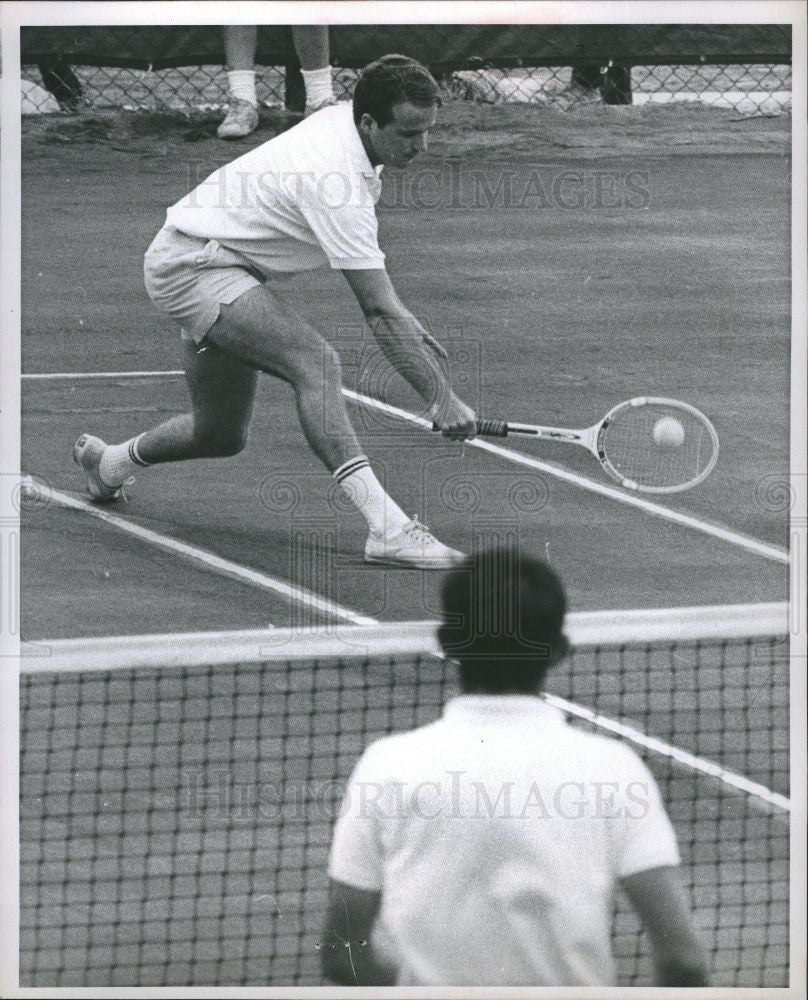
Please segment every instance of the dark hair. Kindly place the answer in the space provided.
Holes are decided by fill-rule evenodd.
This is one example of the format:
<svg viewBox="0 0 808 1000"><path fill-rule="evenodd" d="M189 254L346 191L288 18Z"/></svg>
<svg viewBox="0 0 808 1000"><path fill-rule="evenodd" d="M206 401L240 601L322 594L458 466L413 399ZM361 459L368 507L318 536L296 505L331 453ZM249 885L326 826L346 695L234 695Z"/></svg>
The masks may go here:
<svg viewBox="0 0 808 1000"><path fill-rule="evenodd" d="M369 114L380 128L389 124L393 116L393 106L407 102L417 105L441 106L439 86L429 71L414 59L399 54L389 54L367 65L361 73L355 88L353 99L353 119L357 125L363 114Z"/></svg>
<svg viewBox="0 0 808 1000"><path fill-rule="evenodd" d="M445 654L458 662L461 686L465 692L501 693L533 693L541 689L546 672L566 654L569 645L563 633L566 598L561 580L547 563L521 553L516 547L486 549L470 557L446 577L442 591L443 623L439 629L439 638Z"/></svg>

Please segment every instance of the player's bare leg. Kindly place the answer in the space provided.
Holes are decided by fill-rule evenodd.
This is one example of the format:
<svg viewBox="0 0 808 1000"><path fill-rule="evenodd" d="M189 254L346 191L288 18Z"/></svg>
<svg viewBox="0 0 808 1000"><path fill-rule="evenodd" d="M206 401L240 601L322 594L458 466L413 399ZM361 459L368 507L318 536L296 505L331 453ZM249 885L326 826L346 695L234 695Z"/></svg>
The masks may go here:
<svg viewBox="0 0 808 1000"><path fill-rule="evenodd" d="M84 433L74 447L74 458L86 474L88 491L98 501L111 501L121 497L121 487L130 481L140 468L154 464L191 459L232 456L241 451L246 444L258 374L256 370L212 347L201 352L194 342L185 342L185 371L192 407L191 412L171 418L154 428L118 445L108 445L100 439Z"/></svg>
<svg viewBox="0 0 808 1000"><path fill-rule="evenodd" d="M137 454L146 465L200 458L225 457L237 455L246 445L258 377L256 369L221 351L212 345L201 351L196 343L185 342L185 371L192 407L191 412L171 418L137 438Z"/></svg>
<svg viewBox="0 0 808 1000"><path fill-rule="evenodd" d="M290 384L295 392L299 419L309 445L331 473L348 460L361 454L361 449L344 403L340 362L337 353L307 321L287 305L282 298L264 285L250 289L229 305L222 306L219 318L204 340L247 365L279 377Z"/></svg>
<svg viewBox="0 0 808 1000"><path fill-rule="evenodd" d="M415 520L411 520L383 489L362 450L346 410L338 355L319 333L264 284L247 291L229 305L222 305L219 317L200 347L190 346L186 357L193 412L171 419L128 442L103 449L97 462L83 459L79 444L75 458L84 469L96 499L113 499L120 484L140 466L192 458L234 455L244 447L254 397L256 373L261 370L289 382L295 392L298 415L308 443L366 519L370 532L365 554L368 561L441 569L458 563L463 555L440 544ZM93 491L92 484L101 480L110 492L106 496ZM104 448L100 439L83 439Z"/></svg>

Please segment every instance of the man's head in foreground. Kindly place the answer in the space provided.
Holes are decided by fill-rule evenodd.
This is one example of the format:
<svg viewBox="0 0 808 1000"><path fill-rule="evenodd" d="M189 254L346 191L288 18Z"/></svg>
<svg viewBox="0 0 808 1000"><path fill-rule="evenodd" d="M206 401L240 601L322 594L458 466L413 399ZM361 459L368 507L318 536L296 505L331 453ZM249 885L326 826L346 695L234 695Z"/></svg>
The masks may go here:
<svg viewBox="0 0 808 1000"><path fill-rule="evenodd" d="M562 631L567 600L560 580L549 564L523 554L516 547L487 549L470 557L446 577L442 591L443 623L438 632L445 653L459 664L460 683L464 693L489 694L537 694L542 688L546 672L567 653L568 643Z"/></svg>
<svg viewBox="0 0 808 1000"><path fill-rule="evenodd" d="M372 165L404 167L417 155L426 150L429 130L435 125L436 112L441 103L438 84L426 68L409 57L394 54L384 56L365 67L356 85L353 100L353 117L361 139Z"/></svg>

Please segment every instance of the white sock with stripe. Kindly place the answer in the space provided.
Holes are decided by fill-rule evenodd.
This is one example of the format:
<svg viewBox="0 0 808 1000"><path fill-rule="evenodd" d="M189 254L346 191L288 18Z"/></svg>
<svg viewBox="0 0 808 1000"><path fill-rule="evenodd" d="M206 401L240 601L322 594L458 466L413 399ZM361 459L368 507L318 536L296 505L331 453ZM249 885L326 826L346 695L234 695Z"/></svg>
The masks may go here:
<svg viewBox="0 0 808 1000"><path fill-rule="evenodd" d="M103 452L99 467L99 475L103 482L112 487L119 486L137 470L150 464L141 458L138 451L138 443L144 435L140 434L118 445L108 445Z"/></svg>
<svg viewBox="0 0 808 1000"><path fill-rule="evenodd" d="M340 485L344 492L366 519L371 532L385 536L390 536L399 532L403 526L411 520L392 499L386 492L369 465L368 459L363 455L346 462L333 473L333 477Z"/></svg>
<svg viewBox="0 0 808 1000"><path fill-rule="evenodd" d="M253 107L257 107L257 101L255 81L256 76L255 71L245 70L234 70L227 72L228 88L230 98L234 100L238 99L250 103Z"/></svg>

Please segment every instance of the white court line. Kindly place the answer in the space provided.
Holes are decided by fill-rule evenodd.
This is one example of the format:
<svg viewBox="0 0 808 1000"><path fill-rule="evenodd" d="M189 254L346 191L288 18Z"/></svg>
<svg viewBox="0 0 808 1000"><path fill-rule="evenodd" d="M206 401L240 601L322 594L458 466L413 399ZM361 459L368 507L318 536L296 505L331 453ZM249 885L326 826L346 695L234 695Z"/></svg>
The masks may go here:
<svg viewBox="0 0 808 1000"><path fill-rule="evenodd" d="M133 371L111 372L80 372L58 373L22 373L21 380L41 381L102 379L117 378L140 378L174 376L185 376L184 370L162 371Z"/></svg>
<svg viewBox="0 0 808 1000"><path fill-rule="evenodd" d="M355 625L371 626L380 624L378 620L365 616L275 578L222 558L199 548L161 534L99 508L95 505L55 490L49 490L48 497L60 506L81 511L155 546L202 564L207 568L249 584L273 591L323 613ZM664 754L680 764L700 772L779 809L790 810L790 802L786 797L710 761L698 757L585 707L546 693L545 699L560 708L645 748ZM48 648L46 663L41 669L53 669L53 649ZM422 418L409 414L414 422L432 425ZM39 644L32 644L29 653L35 658ZM87 647L86 640L78 640L85 652ZM435 623L417 623L419 628ZM274 640L274 631L264 635ZM346 394L362 396L345 389Z"/></svg>
<svg viewBox="0 0 808 1000"><path fill-rule="evenodd" d="M592 480L586 477L511 449L476 438L463 443L499 456L509 461L536 469L584 489L610 498L657 516L723 540L769 559L787 564L789 560L788 551L686 514L675 511L640 497ZM432 422L407 411L348 389L343 389L343 393L351 400L385 411L432 431Z"/></svg>
<svg viewBox="0 0 808 1000"><path fill-rule="evenodd" d="M756 555L787 565L790 558L786 550L732 530L668 508L636 495L628 493L557 466L547 463L521 452L477 438L465 444L488 452L513 463L532 468L583 489L612 499L650 514L740 547ZM32 380L58 380L96 378L149 377L184 375L184 371L142 371L138 372L56 373L23 374L21 378ZM410 412L343 387L343 394L354 402L375 408L431 431L431 422Z"/></svg>
<svg viewBox="0 0 808 1000"><path fill-rule="evenodd" d="M257 587L272 591L331 617L358 625L377 625L377 620L336 604L311 592L294 586L284 581L225 559L207 551L154 531L103 509L89 502L72 497L57 490L48 489L46 498L59 506L81 511L139 539L202 565L206 568Z"/></svg>
<svg viewBox="0 0 808 1000"><path fill-rule="evenodd" d="M684 750L650 736L624 723L609 718L580 705L546 692L543 697L550 704L568 713L572 714L637 745L665 756L683 766L726 784L734 791L747 793L755 804L761 802L787 812L792 808L789 798L707 759L698 757Z"/></svg>

